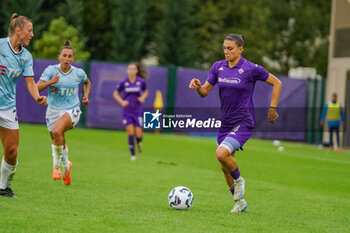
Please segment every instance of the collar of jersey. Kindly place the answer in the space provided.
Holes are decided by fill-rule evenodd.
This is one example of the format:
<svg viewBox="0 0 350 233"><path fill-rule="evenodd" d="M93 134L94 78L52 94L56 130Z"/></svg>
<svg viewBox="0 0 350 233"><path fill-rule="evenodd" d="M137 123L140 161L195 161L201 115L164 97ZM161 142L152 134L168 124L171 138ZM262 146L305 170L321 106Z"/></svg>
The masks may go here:
<svg viewBox="0 0 350 233"><path fill-rule="evenodd" d="M73 67L71 65L71 68L68 72L64 73L60 68L60 64L56 65L58 66L58 69L60 73L66 76L67 75L71 72Z"/></svg>
<svg viewBox="0 0 350 233"><path fill-rule="evenodd" d="M18 52L15 51L12 46L10 42L9 37L7 37L7 41L10 48L15 55L17 55L21 53L22 53L23 49L23 46L20 46L20 51Z"/></svg>
<svg viewBox="0 0 350 233"><path fill-rule="evenodd" d="M228 67L232 69L237 68L241 68L243 61L243 60L244 59L242 55L241 58L237 64L233 67L232 68L228 65L228 61L226 60L224 60L224 66Z"/></svg>
<svg viewBox="0 0 350 233"><path fill-rule="evenodd" d="M137 82L140 77L138 76L136 76L136 78L134 82L132 82L130 81L128 75L126 78L127 82L132 83L133 84Z"/></svg>

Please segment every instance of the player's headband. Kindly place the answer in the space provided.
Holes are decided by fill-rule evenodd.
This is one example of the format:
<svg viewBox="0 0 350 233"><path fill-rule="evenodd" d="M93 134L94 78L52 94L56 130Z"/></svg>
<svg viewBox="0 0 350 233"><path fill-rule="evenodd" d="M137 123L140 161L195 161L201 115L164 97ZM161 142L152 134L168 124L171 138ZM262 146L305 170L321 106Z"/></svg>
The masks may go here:
<svg viewBox="0 0 350 233"><path fill-rule="evenodd" d="M236 42L238 44L236 45L243 46L244 46L244 37L242 35L236 34L230 34L226 36L225 40L231 40Z"/></svg>

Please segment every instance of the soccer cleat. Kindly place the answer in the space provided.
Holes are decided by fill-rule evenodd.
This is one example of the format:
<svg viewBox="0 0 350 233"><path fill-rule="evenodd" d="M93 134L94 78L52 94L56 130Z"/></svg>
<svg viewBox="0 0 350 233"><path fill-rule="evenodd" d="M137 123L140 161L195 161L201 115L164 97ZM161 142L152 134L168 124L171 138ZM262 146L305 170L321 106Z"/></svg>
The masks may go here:
<svg viewBox="0 0 350 233"><path fill-rule="evenodd" d="M17 198L17 197L11 189L12 188L7 187L9 188L4 189L0 189L0 196L8 197L13 198Z"/></svg>
<svg viewBox="0 0 350 233"><path fill-rule="evenodd" d="M248 211L248 206L245 200L243 199L239 200L235 203L235 205L234 207L231 211L231 213L245 212Z"/></svg>
<svg viewBox="0 0 350 233"><path fill-rule="evenodd" d="M241 176L239 179L234 181L234 201L237 201L243 198L245 191L245 181Z"/></svg>
<svg viewBox="0 0 350 233"><path fill-rule="evenodd" d="M72 164L69 160L69 168L68 170L63 177L63 181L65 185L70 185L71 181L71 176L70 172L71 170Z"/></svg>
<svg viewBox="0 0 350 233"><path fill-rule="evenodd" d="M333 147L329 147L328 150L330 152L334 151L333 150Z"/></svg>
<svg viewBox="0 0 350 233"><path fill-rule="evenodd" d="M60 168L56 169L57 168L53 168L52 178L55 180L61 179L62 176Z"/></svg>
<svg viewBox="0 0 350 233"><path fill-rule="evenodd" d="M130 159L132 160L130 161L134 161L138 158L137 157L136 155L132 155Z"/></svg>
<svg viewBox="0 0 350 233"><path fill-rule="evenodd" d="M341 152L341 148L337 148L337 152L340 153Z"/></svg>
<svg viewBox="0 0 350 233"><path fill-rule="evenodd" d="M140 152L141 154L142 150L142 146L141 142L139 143L137 143L137 148L139 153Z"/></svg>

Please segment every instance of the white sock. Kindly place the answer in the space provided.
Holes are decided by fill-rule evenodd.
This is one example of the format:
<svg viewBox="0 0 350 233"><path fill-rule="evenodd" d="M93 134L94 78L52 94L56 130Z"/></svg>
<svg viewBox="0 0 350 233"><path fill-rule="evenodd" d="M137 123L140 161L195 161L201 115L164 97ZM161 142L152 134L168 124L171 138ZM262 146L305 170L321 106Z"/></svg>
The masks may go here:
<svg viewBox="0 0 350 233"><path fill-rule="evenodd" d="M1 174L0 189L5 189L10 186L12 180L15 174L16 170L16 166L13 166L7 163L4 159L4 157L2 158L1 169Z"/></svg>
<svg viewBox="0 0 350 233"><path fill-rule="evenodd" d="M62 166L64 173L66 170L67 172L69 168L68 153L68 148L66 144L66 148L63 150L61 160Z"/></svg>
<svg viewBox="0 0 350 233"><path fill-rule="evenodd" d="M63 146L58 146L52 145L52 149L53 161L53 167L57 169L60 167L60 164L63 151Z"/></svg>

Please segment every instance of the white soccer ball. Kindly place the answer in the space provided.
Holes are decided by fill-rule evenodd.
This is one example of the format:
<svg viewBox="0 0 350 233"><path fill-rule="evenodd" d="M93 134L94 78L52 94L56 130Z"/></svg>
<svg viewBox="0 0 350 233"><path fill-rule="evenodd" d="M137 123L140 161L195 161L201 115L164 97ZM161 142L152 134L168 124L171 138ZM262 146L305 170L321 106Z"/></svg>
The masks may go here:
<svg viewBox="0 0 350 233"><path fill-rule="evenodd" d="M284 147L283 146L279 146L278 148L278 152L279 150L280 152L284 151Z"/></svg>
<svg viewBox="0 0 350 233"><path fill-rule="evenodd" d="M184 209L188 209L192 206L194 198L192 193L190 189L186 187L182 186L178 186L178 187L173 188L170 192L168 196L168 202L171 208L181 210Z"/></svg>
<svg viewBox="0 0 350 233"><path fill-rule="evenodd" d="M280 146L280 144L281 144L279 140L273 140L273 145L276 146Z"/></svg>

